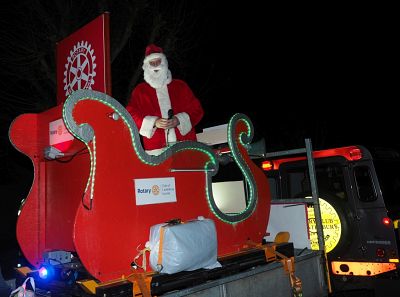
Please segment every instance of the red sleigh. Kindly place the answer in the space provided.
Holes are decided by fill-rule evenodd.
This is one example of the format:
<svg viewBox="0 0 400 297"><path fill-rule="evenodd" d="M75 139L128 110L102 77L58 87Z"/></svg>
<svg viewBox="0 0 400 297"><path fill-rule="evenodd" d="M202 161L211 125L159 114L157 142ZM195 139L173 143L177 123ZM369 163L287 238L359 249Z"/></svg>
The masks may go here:
<svg viewBox="0 0 400 297"><path fill-rule="evenodd" d="M47 160L43 157L43 150L49 145L48 124L61 117L61 105L39 114L28 114L18 117L10 128L10 138L15 147L32 159L35 175L31 190L22 207L17 226L17 237L22 251L31 264L38 267L43 263L43 253L52 250L76 251L80 260L91 275L101 281L116 279L131 272L131 264L138 251L148 241L150 226L174 219L189 220L201 216L212 219L216 225L219 256L230 254L241 250L247 241L261 242L267 228L270 206L270 196L268 182L262 171L253 163L247 153L246 145L252 141L253 129L251 122L245 115L237 114L232 117L228 126L228 142L235 161L244 175L249 191L247 206L242 212L234 214L224 214L217 206L212 193L212 176L218 172L218 160L212 149L205 144L188 141L175 144L159 156L148 156L142 148L137 128L128 112L114 99L103 93L86 90L79 90L72 94L63 106L62 115L66 126L75 138L64 157L59 159ZM148 179L173 180L176 201L164 201L149 204L139 203L138 184Z"/></svg>

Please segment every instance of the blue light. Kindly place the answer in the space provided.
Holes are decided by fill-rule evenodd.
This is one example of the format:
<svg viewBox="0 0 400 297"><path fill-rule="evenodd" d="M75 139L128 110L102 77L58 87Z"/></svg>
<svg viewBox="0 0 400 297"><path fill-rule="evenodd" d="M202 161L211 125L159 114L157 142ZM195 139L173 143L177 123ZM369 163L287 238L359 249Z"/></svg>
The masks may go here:
<svg viewBox="0 0 400 297"><path fill-rule="evenodd" d="M48 281L54 278L55 274L55 270L53 266L49 264L43 264L39 269L37 272L39 277L44 280L46 280Z"/></svg>
<svg viewBox="0 0 400 297"><path fill-rule="evenodd" d="M47 279L48 275L48 271L46 267L41 267L39 270L39 277L43 279Z"/></svg>

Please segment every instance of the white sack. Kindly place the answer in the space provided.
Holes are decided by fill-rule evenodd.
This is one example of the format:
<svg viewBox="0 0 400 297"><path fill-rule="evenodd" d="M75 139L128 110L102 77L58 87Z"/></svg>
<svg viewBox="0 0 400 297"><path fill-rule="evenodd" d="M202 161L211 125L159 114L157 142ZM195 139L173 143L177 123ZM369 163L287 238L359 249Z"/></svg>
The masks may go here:
<svg viewBox="0 0 400 297"><path fill-rule="evenodd" d="M209 219L199 219L180 224L170 225L165 223L152 226L150 230L150 265L153 270L169 274L176 273L182 271L190 271L202 268L210 269L222 266L217 260L217 239L215 226L213 221ZM162 247L162 261L161 266L157 266L159 250L160 236L160 228L164 225L164 237Z"/></svg>

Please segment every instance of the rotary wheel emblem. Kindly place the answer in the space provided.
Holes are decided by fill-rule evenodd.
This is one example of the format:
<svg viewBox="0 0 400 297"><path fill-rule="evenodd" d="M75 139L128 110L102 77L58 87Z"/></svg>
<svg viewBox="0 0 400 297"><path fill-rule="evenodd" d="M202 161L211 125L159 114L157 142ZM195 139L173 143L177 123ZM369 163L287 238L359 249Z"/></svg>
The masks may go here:
<svg viewBox="0 0 400 297"><path fill-rule="evenodd" d="M152 194L154 195L158 195L160 193L160 189L159 186L155 185L153 185L152 188Z"/></svg>
<svg viewBox="0 0 400 297"><path fill-rule="evenodd" d="M65 65L64 80L64 90L66 96L79 89L92 89L92 85L94 84L94 78L96 75L95 69L96 67L94 52L89 43L83 41L77 43L70 52L70 54Z"/></svg>

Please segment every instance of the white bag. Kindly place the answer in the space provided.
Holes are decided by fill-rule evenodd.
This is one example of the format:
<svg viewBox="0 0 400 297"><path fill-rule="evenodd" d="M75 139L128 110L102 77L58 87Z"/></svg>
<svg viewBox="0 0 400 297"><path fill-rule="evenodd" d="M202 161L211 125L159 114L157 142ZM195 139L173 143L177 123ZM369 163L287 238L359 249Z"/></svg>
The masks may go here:
<svg viewBox="0 0 400 297"><path fill-rule="evenodd" d="M159 224L151 227L150 232L150 265L153 270L164 273L170 274L182 271L190 271L202 268L210 269L222 266L217 260L217 239L215 226L213 221L209 219L200 218L199 219L177 224ZM158 251L161 244L161 252Z"/></svg>
<svg viewBox="0 0 400 297"><path fill-rule="evenodd" d="M17 288L10 293L10 297L14 296L15 297L34 297L35 295L35 282L33 278L34 277L29 277L27 278L26 278L22 285ZM32 288L32 290L28 290L26 289L26 285L29 280Z"/></svg>

